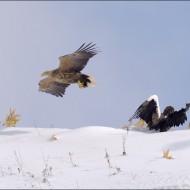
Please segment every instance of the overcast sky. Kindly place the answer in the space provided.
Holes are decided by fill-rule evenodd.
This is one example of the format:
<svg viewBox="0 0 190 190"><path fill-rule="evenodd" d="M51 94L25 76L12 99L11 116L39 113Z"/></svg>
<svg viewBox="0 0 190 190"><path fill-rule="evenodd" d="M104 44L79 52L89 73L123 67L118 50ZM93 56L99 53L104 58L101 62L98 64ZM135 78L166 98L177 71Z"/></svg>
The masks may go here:
<svg viewBox="0 0 190 190"><path fill-rule="evenodd" d="M190 100L189 90L190 62L190 2L173 1L169 2L156 1L148 2L116 1L78 2L56 1L26 2L12 1L4 2L0 1L0 64L1 68L0 81L1 86L0 101L0 121L3 121L10 108L15 108L22 118L17 127L47 127L76 128L95 125L119 128L126 124L129 118L143 101L153 94L157 94L159 99L161 112L168 105L174 106L178 110L185 106ZM58 67L59 63L58 57L73 52L84 43L94 42L101 51L90 60L82 72L86 74L93 74L98 86L81 89L75 84L68 87L63 99L38 91L38 84L41 79L41 73ZM190 111L188 111L188 120L182 128L186 128L190 120Z"/></svg>

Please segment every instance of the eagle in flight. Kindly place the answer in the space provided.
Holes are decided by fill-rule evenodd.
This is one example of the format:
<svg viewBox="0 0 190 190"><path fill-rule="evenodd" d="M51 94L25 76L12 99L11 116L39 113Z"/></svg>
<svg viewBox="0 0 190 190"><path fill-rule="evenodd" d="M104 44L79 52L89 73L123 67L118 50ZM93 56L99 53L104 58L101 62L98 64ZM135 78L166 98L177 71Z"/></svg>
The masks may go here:
<svg viewBox="0 0 190 190"><path fill-rule="evenodd" d="M186 103L186 107L181 109L177 111L176 112L172 106L167 106L162 114L160 111L159 103L157 95L152 95L145 101L140 105L133 115L129 120L131 123L133 119L137 119L139 118L147 123L147 127L151 130L153 130L153 129L157 131L164 132L170 130L171 127L180 126L178 125L183 125L187 119L187 117L186 113L190 107L190 103Z"/></svg>
<svg viewBox="0 0 190 190"><path fill-rule="evenodd" d="M59 58L60 63L58 68L50 71L47 71L41 74L41 76L47 76L47 78L43 79L39 82L39 91L40 91L54 95L58 97L63 97L64 94L66 89L70 84L77 83L80 88L84 88L90 86L95 86L95 82L92 76L81 73L81 71L87 64L90 58L91 58L99 52L96 48L94 44L90 43L86 45L85 46L85 42L79 49L74 52L75 53L65 55L60 57Z"/></svg>

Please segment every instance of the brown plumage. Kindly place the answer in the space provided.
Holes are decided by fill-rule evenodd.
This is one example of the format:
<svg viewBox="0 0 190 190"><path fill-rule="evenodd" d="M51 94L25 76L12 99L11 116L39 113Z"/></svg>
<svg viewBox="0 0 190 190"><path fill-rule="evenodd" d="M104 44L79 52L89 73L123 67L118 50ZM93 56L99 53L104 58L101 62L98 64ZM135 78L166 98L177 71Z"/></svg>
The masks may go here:
<svg viewBox="0 0 190 190"><path fill-rule="evenodd" d="M39 82L39 91L45 92L56 96L63 96L65 92L65 90L69 85L77 82L80 88L84 88L90 86L94 86L95 82L91 76L83 74L80 72L87 64L90 58L97 54L98 50L95 48L95 44L92 45L91 43L85 46L85 42L80 48L73 53L59 57L60 63L59 67L57 69L50 71L43 72L41 76L49 76Z"/></svg>

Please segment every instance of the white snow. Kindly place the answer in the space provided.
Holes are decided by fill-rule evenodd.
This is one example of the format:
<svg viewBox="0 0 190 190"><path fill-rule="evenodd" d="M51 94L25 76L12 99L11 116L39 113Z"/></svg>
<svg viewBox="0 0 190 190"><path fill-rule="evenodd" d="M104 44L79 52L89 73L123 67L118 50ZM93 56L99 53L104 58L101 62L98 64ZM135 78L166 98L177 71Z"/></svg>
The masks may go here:
<svg viewBox="0 0 190 190"><path fill-rule="evenodd" d="M46 128L9 128L1 127L0 134L0 148L1 152L0 161L0 188L3 189L93 189L146 189L190 189L190 174L189 170L190 154L190 130L175 130L161 133L148 130L144 128L132 127L128 131L123 129L98 126L91 126L74 129ZM169 150L173 159L169 159L163 158L163 151ZM53 135L58 139L56 140L51 139ZM125 147L126 155L122 154ZM109 157L106 159L106 150Z"/></svg>

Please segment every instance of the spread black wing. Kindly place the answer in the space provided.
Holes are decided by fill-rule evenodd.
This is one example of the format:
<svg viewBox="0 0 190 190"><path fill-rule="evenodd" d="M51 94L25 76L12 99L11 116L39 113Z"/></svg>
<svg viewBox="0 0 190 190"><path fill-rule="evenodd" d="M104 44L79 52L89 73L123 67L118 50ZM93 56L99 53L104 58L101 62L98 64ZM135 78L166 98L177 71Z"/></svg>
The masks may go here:
<svg viewBox="0 0 190 190"><path fill-rule="evenodd" d="M178 125L183 125L187 119L186 111L189 109L183 108L182 109L178 111L174 111L173 113L169 114L169 116L165 118L163 118L159 120L158 119L158 123L152 126L152 129L159 130L161 132L168 131L171 127L180 126Z"/></svg>
<svg viewBox="0 0 190 190"><path fill-rule="evenodd" d="M158 108L157 102L153 99L151 101L147 101L147 100L139 106L139 107L131 118L132 119L137 119L139 118L143 120L149 125L151 126L153 123L152 118L154 114L157 118L159 117L158 114L157 110Z"/></svg>

